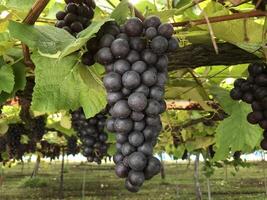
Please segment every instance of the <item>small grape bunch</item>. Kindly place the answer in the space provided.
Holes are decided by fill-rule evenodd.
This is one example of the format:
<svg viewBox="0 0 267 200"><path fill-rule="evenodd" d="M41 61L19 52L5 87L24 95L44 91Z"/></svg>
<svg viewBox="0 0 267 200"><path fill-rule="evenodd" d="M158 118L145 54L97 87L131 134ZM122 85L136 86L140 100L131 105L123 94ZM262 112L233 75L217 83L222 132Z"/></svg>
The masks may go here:
<svg viewBox="0 0 267 200"><path fill-rule="evenodd" d="M72 125L74 129L78 134L78 136L81 140L82 144L82 154L87 158L88 162L95 162L101 165L101 161L103 157L107 156L108 145L107 142L108 138L108 134L104 131L106 120L106 115L105 111L103 111L97 114L93 117L88 119L86 119L85 115L82 109L80 108L72 113Z"/></svg>
<svg viewBox="0 0 267 200"><path fill-rule="evenodd" d="M65 9L64 11L60 11L56 13L56 17L57 21L55 26L59 28L61 28L67 31L71 34L75 36L80 32L89 26L94 15L94 10L96 6L94 0L65 0L66 4Z"/></svg>
<svg viewBox="0 0 267 200"><path fill-rule="evenodd" d="M258 124L264 130L263 134L264 138L261 143L262 149L267 150L267 136L266 132L267 128L267 75L267 65L262 62L256 62L258 63L253 63L249 65L248 69L249 75L246 79L241 78L237 79L234 83L234 88L230 91L230 95L232 99L237 101L241 100L246 103L250 104L252 108L252 112L247 115L247 121L251 124Z"/></svg>

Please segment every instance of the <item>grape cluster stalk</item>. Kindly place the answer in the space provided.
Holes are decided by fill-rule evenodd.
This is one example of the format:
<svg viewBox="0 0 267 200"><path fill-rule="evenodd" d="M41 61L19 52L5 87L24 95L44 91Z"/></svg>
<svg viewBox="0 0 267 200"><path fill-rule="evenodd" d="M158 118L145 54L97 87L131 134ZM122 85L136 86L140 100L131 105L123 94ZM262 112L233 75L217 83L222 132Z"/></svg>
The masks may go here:
<svg viewBox="0 0 267 200"><path fill-rule="evenodd" d="M78 135L81 139L82 145L82 154L87 158L88 162L95 162L101 165L101 161L106 155L107 157L108 145L107 143L108 137L107 133L104 131L106 120L105 111L103 111L94 116L94 117L87 119L86 118L82 109L80 108L72 113L72 125L76 132L77 131Z"/></svg>
<svg viewBox="0 0 267 200"><path fill-rule="evenodd" d="M61 28L67 31L74 36L75 36L80 32L85 29L89 26L94 15L94 10L96 6L94 0L65 0L66 4L65 9L64 11L59 11L56 13L56 17L57 21L55 25L56 27Z"/></svg>
<svg viewBox="0 0 267 200"><path fill-rule="evenodd" d="M267 86L267 64L263 63L256 62L258 63L253 63L249 65L248 69L249 75L246 79L241 78L237 79L234 83L234 88L231 90L230 95L232 99L237 101L241 100L246 103L251 104L252 112L247 115L247 121L252 124L258 124L264 130L263 135L264 139L261 142L261 148L267 151Z"/></svg>
<svg viewBox="0 0 267 200"><path fill-rule="evenodd" d="M164 100L164 86L167 80L167 74L168 60L167 53L173 51L178 47L178 40L173 36L174 32L173 26L168 23L162 23L158 17L154 16L150 16L143 21L137 18L130 18L123 25L119 26L114 22L109 22L104 25L105 33L100 39L100 48L96 55L97 62L105 66L106 74L103 80L104 85L107 91L107 99L109 106L109 112L111 116L107 121L106 127L108 131L116 133L116 144L117 152L113 158L116 165L115 170L116 175L121 178L125 178L125 187L131 192L137 192L145 181L150 179L160 172L161 164L159 160L153 156L153 148L157 142L157 138L162 128L160 114L164 112L166 108L166 104Z"/></svg>

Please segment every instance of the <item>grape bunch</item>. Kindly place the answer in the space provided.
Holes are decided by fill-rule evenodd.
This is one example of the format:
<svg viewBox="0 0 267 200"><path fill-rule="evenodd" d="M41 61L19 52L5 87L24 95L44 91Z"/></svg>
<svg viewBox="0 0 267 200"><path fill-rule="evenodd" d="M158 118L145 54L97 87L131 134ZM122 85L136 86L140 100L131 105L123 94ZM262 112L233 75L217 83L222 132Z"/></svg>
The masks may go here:
<svg viewBox="0 0 267 200"><path fill-rule="evenodd" d="M265 63L261 63L257 62L249 65L248 69L249 75L246 79L241 78L237 79L234 83L234 88L231 90L230 95L233 100L241 100L246 103L251 104L252 112L247 115L247 121L252 124L259 124L262 129L265 129L263 134L264 138L261 143L262 149L267 150L267 93L267 66Z"/></svg>
<svg viewBox="0 0 267 200"><path fill-rule="evenodd" d="M95 162L101 165L101 161L103 157L107 155L108 146L107 142L108 136L106 132L104 131L106 120L105 111L103 111L94 116L94 117L87 119L86 118L82 109L80 108L72 113L72 122L73 128L77 131L78 135L81 139L82 145L82 152L89 162Z"/></svg>
<svg viewBox="0 0 267 200"><path fill-rule="evenodd" d="M71 136L67 138L67 149L66 151L67 155L72 155L74 156L79 153L79 150L78 141L77 137L73 136Z"/></svg>
<svg viewBox="0 0 267 200"><path fill-rule="evenodd" d="M142 22L139 18L131 18L127 20L125 24L119 27L115 22L111 22L105 27L107 31L100 40L101 48L96 54L96 58L99 63L105 66L106 74L103 80L104 85L107 91L107 100L110 107L108 112L112 115L107 121L106 128L111 132L116 132L116 144L117 152L113 158L116 165L115 170L118 177L122 178L126 178L125 187L132 192L137 192L145 181L150 179L160 172L161 164L159 160L153 156L153 148L156 144L158 136L162 128L160 114L164 112L166 108L166 104L164 100L164 86L167 80L167 72L168 60L167 53L175 50L178 46L178 42L176 38L172 36L174 32L173 25L166 23L162 23L158 17L154 16L150 16Z"/></svg>
<svg viewBox="0 0 267 200"><path fill-rule="evenodd" d="M6 134L6 142L7 142L9 158L16 158L18 154L19 154L23 153L21 151L22 146L21 141L21 136L27 132L23 124L11 124L10 123L9 128Z"/></svg>
<svg viewBox="0 0 267 200"><path fill-rule="evenodd" d="M41 146L40 150L39 150L44 158L50 158L52 160L59 159L61 151L61 148L59 144L53 143L49 143L48 141L44 140L43 140L40 142Z"/></svg>
<svg viewBox="0 0 267 200"><path fill-rule="evenodd" d="M32 122L30 127L28 127L31 133L31 135L36 141L36 142L41 140L43 137L43 136L46 132L46 117L44 116L39 116L34 118L33 117Z"/></svg>
<svg viewBox="0 0 267 200"><path fill-rule="evenodd" d="M65 0L66 4L67 4L65 7L65 11L60 11L56 13L56 17L57 21L55 26L59 28L61 28L67 31L71 34L75 36L80 32L89 26L94 15L94 10L96 6L94 0Z"/></svg>
<svg viewBox="0 0 267 200"><path fill-rule="evenodd" d="M2 153L6 152L7 142L6 137L2 136L0 136L0 162L3 162L4 160L2 157Z"/></svg>

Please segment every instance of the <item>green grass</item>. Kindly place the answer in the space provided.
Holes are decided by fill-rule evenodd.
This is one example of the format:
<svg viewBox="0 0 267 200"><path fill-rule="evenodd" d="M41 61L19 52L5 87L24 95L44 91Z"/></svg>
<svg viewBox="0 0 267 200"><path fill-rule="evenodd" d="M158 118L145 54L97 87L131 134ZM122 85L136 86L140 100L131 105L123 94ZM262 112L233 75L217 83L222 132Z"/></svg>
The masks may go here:
<svg viewBox="0 0 267 200"><path fill-rule="evenodd" d="M108 200L112 199L129 200L170 200L174 199L185 200L195 200L193 174L193 165L188 167L184 164L169 164L165 166L166 170L166 180L161 180L160 175L151 180L146 182L139 193L135 194L131 194L124 189L124 181L114 176L113 165L104 165L100 166L85 164L66 164L66 169L64 175L64 191L65 199L72 199L77 200L82 199L82 190L83 178L85 178L85 200ZM41 163L41 166L38 177L33 180L29 180L34 164L25 164L23 172L20 164L12 168L5 168L4 173L4 178L0 190L0 200L14 200L19 199L32 200L41 199L54 200L58 199L59 182L60 174L60 163ZM213 200L262 200L267 199L265 195L263 168L265 167L264 163L255 163L249 168L242 169L234 176L230 175L235 169L228 167L228 177L226 178L225 169L218 169L210 180ZM201 187L203 194L203 199L207 199L207 184L205 176L201 175Z"/></svg>

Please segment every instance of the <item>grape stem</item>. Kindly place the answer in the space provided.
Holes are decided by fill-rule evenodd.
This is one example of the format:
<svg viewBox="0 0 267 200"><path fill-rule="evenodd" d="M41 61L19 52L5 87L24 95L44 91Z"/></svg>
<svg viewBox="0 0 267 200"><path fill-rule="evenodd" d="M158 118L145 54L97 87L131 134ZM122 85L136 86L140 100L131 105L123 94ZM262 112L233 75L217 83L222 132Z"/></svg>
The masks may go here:
<svg viewBox="0 0 267 200"><path fill-rule="evenodd" d="M36 22L38 18L49 2L51 0L37 0L32 7L27 15L23 21L24 25L25 24L33 25ZM31 59L30 56L29 48L27 45L23 44L22 45L23 52L24 58L24 63L29 67L33 69L34 69L34 64Z"/></svg>
<svg viewBox="0 0 267 200"><path fill-rule="evenodd" d="M136 17L143 21L145 20L145 18L143 14L136 8L130 3L129 4L129 8L132 10L134 10L134 13Z"/></svg>
<svg viewBox="0 0 267 200"><path fill-rule="evenodd" d="M267 16L267 11L254 10L254 11L247 12L243 13L235 13L230 15L226 15L213 17L209 17L209 23L213 23L225 21L248 18L255 17ZM200 25L207 24L207 20L205 19L200 19L198 20L191 20L180 22L176 22L171 24L175 27L188 26L195 26Z"/></svg>

